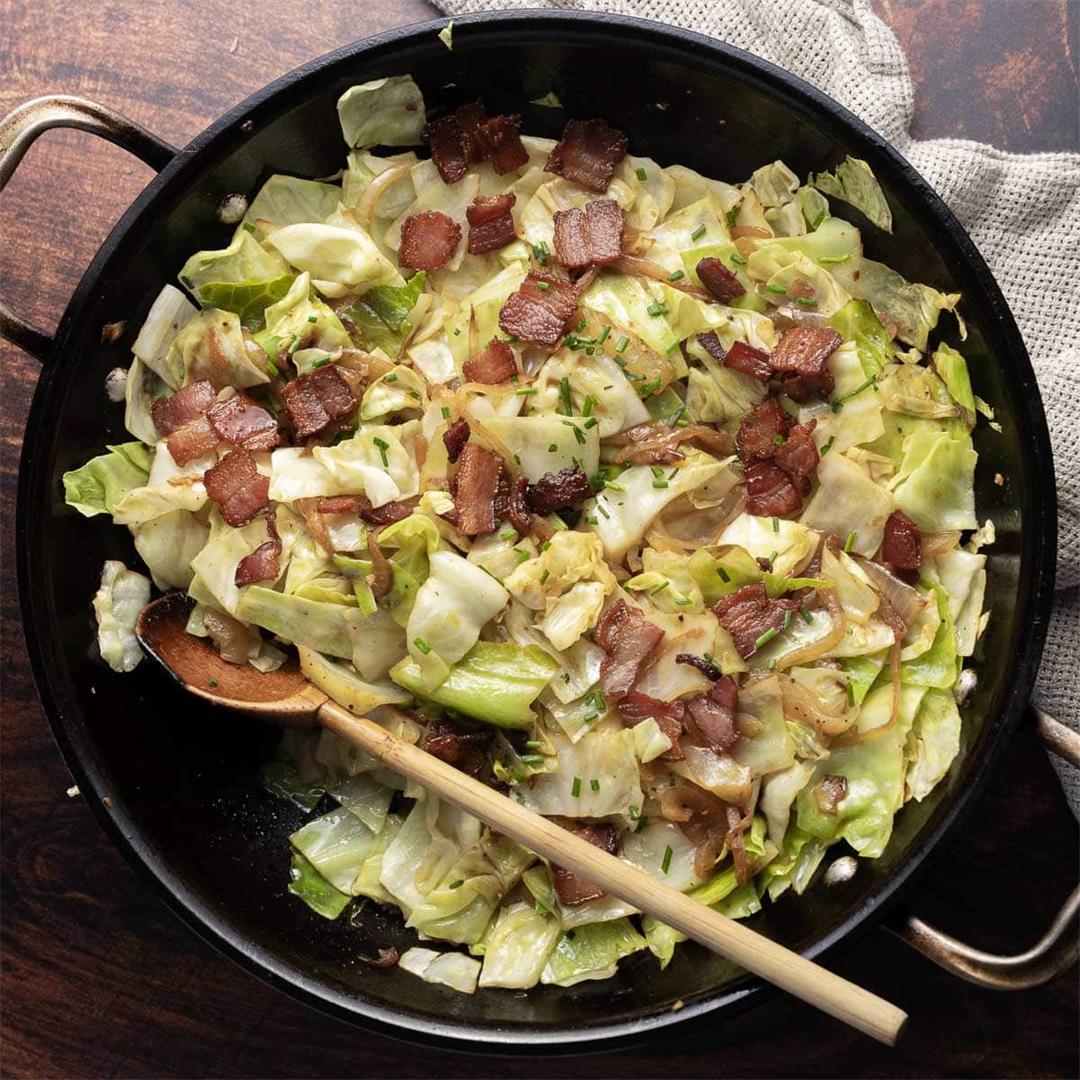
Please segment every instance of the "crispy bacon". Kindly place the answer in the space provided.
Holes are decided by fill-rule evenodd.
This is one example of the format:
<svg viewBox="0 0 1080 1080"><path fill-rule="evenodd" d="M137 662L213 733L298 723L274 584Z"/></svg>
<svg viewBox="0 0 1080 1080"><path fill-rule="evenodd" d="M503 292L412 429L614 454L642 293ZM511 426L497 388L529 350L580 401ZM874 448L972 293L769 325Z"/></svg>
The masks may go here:
<svg viewBox="0 0 1080 1080"><path fill-rule="evenodd" d="M736 341L723 359L726 366L766 383L772 378L772 370L769 355L741 341Z"/></svg>
<svg viewBox="0 0 1080 1080"><path fill-rule="evenodd" d="M216 391L209 380L200 380L184 387L169 396L154 401L151 407L153 421L161 435L166 436L206 413L216 401Z"/></svg>
<svg viewBox="0 0 1080 1080"><path fill-rule="evenodd" d="M528 153L520 138L521 118L516 115L500 115L489 119L479 124L475 130L475 137L485 159L490 160L494 171L501 175L520 168L528 162Z"/></svg>
<svg viewBox="0 0 1080 1080"><path fill-rule="evenodd" d="M462 370L467 381L495 385L506 382L518 372L513 351L504 340L493 338L483 351L465 361Z"/></svg>
<svg viewBox="0 0 1080 1080"><path fill-rule="evenodd" d="M207 416L202 415L169 434L166 440L169 452L176 464L183 466L214 451L220 442L219 437L212 427Z"/></svg>
<svg viewBox="0 0 1080 1080"><path fill-rule="evenodd" d="M751 466L746 470L747 512L753 515L786 518L798 513L802 509L803 496L793 480L778 466L771 462L763 462ZM803 478L807 486L810 482Z"/></svg>
<svg viewBox="0 0 1080 1080"><path fill-rule="evenodd" d="M826 775L815 787L813 793L814 801L818 809L822 814L835 815L839 805L847 795L848 785L846 777L839 775Z"/></svg>
<svg viewBox="0 0 1080 1080"><path fill-rule="evenodd" d="M735 274L718 259L710 257L699 260L695 271L703 285L714 298L725 303L744 295L746 291Z"/></svg>
<svg viewBox="0 0 1080 1080"><path fill-rule="evenodd" d="M531 533L533 526L533 515L526 502L526 493L528 486L527 478L519 474L509 478L504 473L501 479L495 502L495 518L507 520L520 536L524 537Z"/></svg>
<svg viewBox="0 0 1080 1080"><path fill-rule="evenodd" d="M791 419L780 404L779 399L769 396L759 403L750 412L743 416L735 442L739 456L744 465L748 466L772 459L779 439L787 435L792 423Z"/></svg>
<svg viewBox="0 0 1080 1080"><path fill-rule="evenodd" d="M918 570L922 565L921 534L919 528L915 522L900 510L892 511L886 522L880 560L899 570L910 571Z"/></svg>
<svg viewBox="0 0 1080 1080"><path fill-rule="evenodd" d="M722 673L716 664L702 656L684 653L676 654L676 663L685 664L695 668L708 679L715 682L722 677Z"/></svg>
<svg viewBox="0 0 1080 1080"><path fill-rule="evenodd" d="M665 702L636 691L630 691L622 697L618 704L619 715L632 727L649 718L653 718L662 732L671 742L671 747L658 756L660 760L683 760L685 756L681 744L686 707L682 701Z"/></svg>
<svg viewBox="0 0 1080 1080"><path fill-rule="evenodd" d="M577 208L556 212L554 216L554 248L560 263L568 269L575 270L594 265L605 265L620 259L624 224L623 213L616 202L610 198L589 201L584 210Z"/></svg>
<svg viewBox="0 0 1080 1080"><path fill-rule="evenodd" d="M281 397L287 415L293 426L297 439L306 439L323 431L332 423L346 418L356 409L358 402L348 384L335 365L327 365L316 369L289 382L281 389Z"/></svg>
<svg viewBox="0 0 1080 1080"><path fill-rule="evenodd" d="M556 345L577 308L579 295L574 285L552 274L530 271L519 289L508 297L500 312L498 325L506 333L522 340L549 346Z"/></svg>
<svg viewBox="0 0 1080 1080"><path fill-rule="evenodd" d="M252 451L264 451L272 449L280 440L278 424L274 416L243 392L237 392L232 398L214 403L207 414L210 424L221 440L235 447L239 447Z"/></svg>
<svg viewBox="0 0 1080 1080"><path fill-rule="evenodd" d="M605 892L594 884L583 879L560 866L553 864L552 869L555 889L561 905L572 906L603 897ZM569 830L588 842L610 854L615 854L618 849L618 833L614 825L607 823L594 823L577 822L566 825Z"/></svg>
<svg viewBox="0 0 1080 1080"><path fill-rule="evenodd" d="M431 151L431 159L445 184L452 184L461 180L466 174L469 162L465 139L457 115L451 115L429 123L427 133Z"/></svg>
<svg viewBox="0 0 1080 1080"><path fill-rule="evenodd" d="M712 609L722 627L728 631L740 656L745 659L753 655L762 636L772 630L780 631L790 621L791 613L800 605L797 599L768 597L763 582L742 586L736 593L722 598L714 604Z"/></svg>
<svg viewBox="0 0 1080 1080"><path fill-rule="evenodd" d="M461 238L461 226L448 216L438 211L426 211L406 218L402 225L398 261L400 266L425 271L434 271L446 265L453 257Z"/></svg>
<svg viewBox="0 0 1080 1080"><path fill-rule="evenodd" d="M785 392L794 400L804 402L813 397L827 397L833 390L836 381L826 365L828 357L842 342L839 334L829 328L798 325L785 332L769 358L773 369L784 376L782 384Z"/></svg>
<svg viewBox="0 0 1080 1080"><path fill-rule="evenodd" d="M454 497L457 529L464 536L475 536L494 532L496 522L494 504L502 471L502 462L495 454L475 443L468 443L461 452L456 480Z"/></svg>
<svg viewBox="0 0 1080 1080"><path fill-rule="evenodd" d="M719 362L724 362L726 353L717 335L713 330L698 336L697 341L708 353L712 358Z"/></svg>
<svg viewBox="0 0 1080 1080"><path fill-rule="evenodd" d="M604 192L610 183L616 167L626 154L628 139L625 133L609 125L602 119L580 120L574 119L567 122L560 140L553 149L546 163L545 171L554 173L596 192Z"/></svg>
<svg viewBox="0 0 1080 1080"><path fill-rule="evenodd" d="M453 115L457 123L467 160L469 164L475 164L483 161L484 153L478 134L479 127L487 120L486 109L482 102L478 100L458 106Z"/></svg>
<svg viewBox="0 0 1080 1080"><path fill-rule="evenodd" d="M722 676L703 694L689 700L686 704L689 715L689 726L701 744L719 753L726 753L734 746L739 737L734 721L738 692L737 682L730 676Z"/></svg>
<svg viewBox="0 0 1080 1080"><path fill-rule="evenodd" d="M282 543L276 528L276 512L271 508L267 511L266 524L269 539L239 561L234 577L236 587L242 587L259 581L276 580L280 572L280 557L282 550Z"/></svg>
<svg viewBox="0 0 1080 1080"><path fill-rule="evenodd" d="M579 466L565 467L557 472L544 474L537 482L528 484L525 494L525 501L528 507L537 514L543 515L569 509L593 495L587 474Z"/></svg>
<svg viewBox="0 0 1080 1080"><path fill-rule="evenodd" d="M448 459L451 464L456 463L469 439L471 431L468 421L462 417L452 422L443 434L443 441L447 451Z"/></svg>
<svg viewBox="0 0 1080 1080"><path fill-rule="evenodd" d="M422 749L474 778L479 778L487 772L490 763L495 733L491 728L480 725L473 726L443 717L436 717L429 721L420 743Z"/></svg>
<svg viewBox="0 0 1080 1080"><path fill-rule="evenodd" d="M600 681L603 692L612 696L620 696L631 689L644 663L659 645L664 635L663 630L645 619L640 611L620 599L610 606L600 619L595 634L595 641L606 653L601 665Z"/></svg>
<svg viewBox="0 0 1080 1080"><path fill-rule="evenodd" d="M812 419L806 423L794 425L789 429L786 439L774 450L774 461L788 476L802 496L808 494L810 486L809 477L815 470L820 459L820 455L812 434L817 422Z"/></svg>
<svg viewBox="0 0 1080 1080"><path fill-rule="evenodd" d="M238 449L232 451L206 472L203 477L208 496L219 504L222 517L228 525L235 527L246 525L261 511L269 505L269 478L259 473L254 460L248 450Z"/></svg>
<svg viewBox="0 0 1080 1080"><path fill-rule="evenodd" d="M469 226L468 245L467 249L470 254L483 254L502 248L516 239L516 231L511 211L516 201L516 195L512 192L488 196L478 196L465 211Z"/></svg>
<svg viewBox="0 0 1080 1080"><path fill-rule="evenodd" d="M733 441L729 433L718 431L709 425L693 424L683 427L671 427L667 422L651 421L636 426L607 440L607 444L619 448L611 457L612 463L655 464L663 463L672 464L684 459L684 455L678 448L681 443L689 442L721 458L731 453Z"/></svg>
<svg viewBox="0 0 1080 1080"><path fill-rule="evenodd" d="M411 514L417 499L390 502L374 508L367 496L361 494L319 498L315 501L315 512L322 515L339 514L357 514L367 523L382 526L392 524L403 519Z"/></svg>

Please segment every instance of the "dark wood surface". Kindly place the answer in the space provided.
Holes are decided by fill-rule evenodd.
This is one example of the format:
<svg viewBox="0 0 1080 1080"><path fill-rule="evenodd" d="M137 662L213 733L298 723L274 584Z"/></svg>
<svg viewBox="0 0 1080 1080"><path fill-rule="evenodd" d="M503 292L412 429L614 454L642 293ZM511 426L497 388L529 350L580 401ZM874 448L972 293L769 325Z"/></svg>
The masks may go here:
<svg viewBox="0 0 1080 1080"><path fill-rule="evenodd" d="M65 795L71 780L52 743L28 670L15 594L11 529L18 451L35 376L31 359L0 344L3 369L2 462L2 975L0 1072L11 1077L64 1076L764 1076L1079 1076L1077 971L1029 994L1003 995L974 989L925 962L883 930L873 930L830 961L837 970L905 1006L914 1018L902 1047L891 1053L793 1001L775 1000L733 1019L616 1054L531 1062L433 1052L365 1034L293 1003L225 960L175 919L106 841L80 799ZM0 0L0 111L49 90L84 94L120 110L178 146L246 94L307 59L381 29L430 17L424 0L378 0L320 5L274 0L242 5L168 0L110 0L81 6L52 0ZM906 46L917 86L916 135L982 138L1020 152L1079 148L1076 62L1078 5L1067 0L879 0L879 9ZM1077 828L1044 755L1028 734L1020 734L974 813L911 897L911 909L981 947L1013 950L1032 942L1078 877ZM123 153L80 133L62 133L40 141L0 200L0 288L7 303L46 327L54 323L97 246L150 173Z"/></svg>

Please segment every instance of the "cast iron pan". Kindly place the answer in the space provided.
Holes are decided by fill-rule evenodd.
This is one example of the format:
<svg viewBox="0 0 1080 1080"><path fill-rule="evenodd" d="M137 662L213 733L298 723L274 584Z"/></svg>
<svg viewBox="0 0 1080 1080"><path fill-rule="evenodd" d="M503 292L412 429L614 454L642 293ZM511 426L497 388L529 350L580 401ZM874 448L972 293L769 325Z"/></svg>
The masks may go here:
<svg viewBox="0 0 1080 1080"><path fill-rule="evenodd" d="M115 227L78 286L53 341L4 312L3 331L45 361L27 425L18 495L17 544L22 611L35 677L60 749L94 811L119 847L150 872L168 902L201 934L259 976L326 1011L390 1034L480 1049L573 1050L634 1039L673 1022L732 1007L762 990L716 956L686 945L663 973L648 954L626 959L614 980L523 992L482 991L469 998L427 984L395 968L378 970L362 962L381 945L408 939L398 924L369 905L352 922L328 923L287 893L287 835L301 815L261 792L255 772L274 753L276 730L215 712L177 691L150 663L128 676L114 675L93 654L91 600L104 558L136 559L127 533L100 518L87 522L63 505L60 475L125 438L121 409L104 398L103 376L124 357L153 297L193 250L222 246L230 230L216 220L215 209L228 192L253 192L274 171L317 177L337 172L345 158L334 103L347 86L386 74L412 73L436 109L482 96L492 112L521 112L525 131L556 137L567 116L602 116L630 133L632 152L733 180L778 157L801 174L835 166L848 152L868 161L887 192L896 222L892 239L860 220L868 255L888 261L908 277L963 294L969 337L962 344L948 315L943 319L945 339L964 349L977 393L994 405L1002 430L976 428L978 512L996 523L998 541L990 551L988 601L993 616L975 659L979 686L966 707L962 753L933 796L901 813L888 852L841 887L813 886L803 898L786 897L754 918L755 928L813 956L865 924L910 877L975 793L1021 716L1040 657L1053 580L1057 512L1048 434L1033 371L1003 296L966 234L938 197L896 152L853 116L800 80L745 53L694 34L616 16L526 13L457 19L451 52L435 37L443 21L395 31L340 50L277 81L239 106L179 152L99 108L53 99L21 122L24 143L49 126L85 126L131 149L162 171ZM120 345L102 345L101 326L122 318L128 323ZM554 89L566 111L528 104ZM18 146L0 169L0 185L20 157Z"/></svg>

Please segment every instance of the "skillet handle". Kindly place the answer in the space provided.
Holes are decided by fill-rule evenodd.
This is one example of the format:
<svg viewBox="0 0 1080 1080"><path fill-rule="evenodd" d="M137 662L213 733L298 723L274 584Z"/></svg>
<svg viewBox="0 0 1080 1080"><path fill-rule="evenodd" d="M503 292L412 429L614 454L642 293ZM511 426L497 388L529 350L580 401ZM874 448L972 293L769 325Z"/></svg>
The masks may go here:
<svg viewBox="0 0 1080 1080"><path fill-rule="evenodd" d="M1047 931L1037 943L1025 951L1011 955L992 954L972 947L915 917L909 917L901 925L889 927L894 933L946 971L981 987L999 990L1024 990L1043 985L1074 964L1080 956L1080 939L1077 916L1080 911L1080 886L1077 886L1056 915ZM1036 708L1037 733L1048 750L1075 766L1080 767L1080 735Z"/></svg>
<svg viewBox="0 0 1080 1080"><path fill-rule="evenodd" d="M136 124L110 109L83 98L65 95L51 95L34 99L17 107L0 121L0 191L4 188L13 175L27 150L41 134L53 128L72 128L90 132L123 148L158 172L176 155L177 150ZM50 357L54 337L21 318L0 301L0 335L44 362Z"/></svg>

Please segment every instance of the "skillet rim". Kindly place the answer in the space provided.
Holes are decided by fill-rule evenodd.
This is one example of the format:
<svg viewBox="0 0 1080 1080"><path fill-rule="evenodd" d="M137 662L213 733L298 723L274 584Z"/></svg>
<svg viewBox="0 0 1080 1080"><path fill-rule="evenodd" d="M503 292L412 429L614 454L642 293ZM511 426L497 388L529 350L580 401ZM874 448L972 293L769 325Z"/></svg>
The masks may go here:
<svg viewBox="0 0 1080 1080"><path fill-rule="evenodd" d="M93 297L99 277L139 217L173 186L183 190L185 173L197 170L199 157L219 140L242 137L239 124L282 103L275 100L335 66L382 58L398 45L422 45L427 34L438 48L436 35L450 20L438 19L390 30L318 57L264 86L203 130L148 184L111 230L75 289L58 326L49 363L44 366L30 406L20 462L15 530L18 590L28 652L37 690L57 745L100 825L126 858L148 878L171 909L202 938L250 972L308 1006L389 1037L453 1050L486 1053L552 1054L612 1050L638 1042L659 1028L705 1019L720 1008L742 1007L776 991L750 978L686 1006L678 1014L660 1010L639 1018L577 1027L473 1025L439 1021L336 990L276 958L227 923L194 894L121 809L104 806L104 775L84 737L70 730L51 676L59 672L45 603L30 586L41 552L39 516L30 511L49 490L44 449L51 427L38 421L56 400L66 368L51 357L63 355ZM1056 492L1048 429L1034 373L1018 329L997 283L961 224L936 193L895 148L839 103L786 70L717 39L640 18L606 13L525 10L454 18L458 40L476 33L514 39L549 31L597 37L616 35L678 60L722 65L790 107L830 115L879 172L911 192L937 237L953 247L942 255L956 257L979 284L996 333L998 359L1014 366L1022 393L1015 403L1018 427L1029 435L1028 457L1044 498L1024 494L1021 563L1032 574L1020 582L1014 618L1029 629L1011 662L1014 676L997 713L988 717L970 751L972 776L926 824L919 845L832 930L801 951L814 958L872 926L920 872L943 838L972 807L1024 711L1040 658L1053 592L1056 540ZM417 1019L429 1029L417 1031Z"/></svg>

